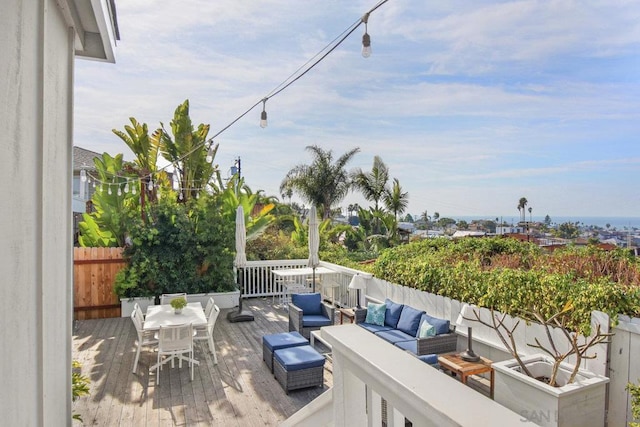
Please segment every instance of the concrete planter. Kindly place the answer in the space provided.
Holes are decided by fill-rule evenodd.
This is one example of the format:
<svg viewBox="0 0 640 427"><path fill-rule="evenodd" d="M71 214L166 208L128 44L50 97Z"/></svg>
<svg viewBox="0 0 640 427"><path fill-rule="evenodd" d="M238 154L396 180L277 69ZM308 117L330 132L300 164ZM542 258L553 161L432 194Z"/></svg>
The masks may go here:
<svg viewBox="0 0 640 427"><path fill-rule="evenodd" d="M227 309L232 308L238 306L240 293L239 291L231 291L233 292L214 293L192 294L188 294L187 298L189 302L200 302L204 309L210 297L213 297L216 305L221 309Z"/></svg>
<svg viewBox="0 0 640 427"><path fill-rule="evenodd" d="M213 293L191 294L186 295L188 302L200 302L204 308L207 303L209 298L213 297L216 305L221 309L228 309L238 306L240 293L239 291L231 291L233 292ZM145 314L149 305L154 305L155 297L135 297L120 299L121 305L121 317L129 317L133 311L135 303L139 304L143 312Z"/></svg>
<svg viewBox="0 0 640 427"><path fill-rule="evenodd" d="M609 381L606 377L599 376L587 371L580 371L573 383L564 385L560 387L552 387L520 372L519 364L513 359L502 362L497 362L492 365L495 372L495 391L494 400L504 406L519 414L524 422L531 422L541 426L563 426L602 427L605 422L605 400L606 386ZM552 359L542 353L521 358L534 376L550 376L552 365ZM558 377L558 383L562 384L568 380L572 366L562 363Z"/></svg>
<svg viewBox="0 0 640 427"><path fill-rule="evenodd" d="M132 298L124 298L120 299L121 305L121 317L129 317L133 311L135 303L138 303L143 313L146 313L147 307L154 304L155 298L153 297L134 297Z"/></svg>

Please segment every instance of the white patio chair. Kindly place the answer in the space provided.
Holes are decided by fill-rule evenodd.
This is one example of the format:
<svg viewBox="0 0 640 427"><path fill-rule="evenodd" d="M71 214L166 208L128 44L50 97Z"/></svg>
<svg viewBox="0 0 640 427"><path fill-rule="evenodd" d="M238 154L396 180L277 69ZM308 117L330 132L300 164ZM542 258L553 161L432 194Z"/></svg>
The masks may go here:
<svg viewBox="0 0 640 427"><path fill-rule="evenodd" d="M157 363L154 367L156 370L156 379L157 385L160 385L160 372L161 366L170 361L172 362L173 368L175 359L179 359L179 367L182 367L182 360L188 361L191 372L191 381L193 381L194 375L194 365L199 363L193 356L193 329L191 324L182 325L161 327L158 333L159 338ZM163 360L163 356L169 356Z"/></svg>
<svg viewBox="0 0 640 427"><path fill-rule="evenodd" d="M205 316L208 320L212 312L214 305L215 305L213 297L210 297L208 300L207 304L204 311L205 315Z"/></svg>
<svg viewBox="0 0 640 427"><path fill-rule="evenodd" d="M207 328L197 328L193 339L197 341L204 340L208 341L209 348L212 354L214 359L214 364L218 364L217 358L213 336L215 323L219 315L220 311L219 307L214 304L209 317L208 316Z"/></svg>
<svg viewBox="0 0 640 427"><path fill-rule="evenodd" d="M131 313L131 318L134 324L137 334L137 345L136 354L132 370L134 374L137 372L137 367L142 346L150 346L154 347L157 346L158 342L157 338L154 335L154 331L143 331L143 321L145 321L141 319L141 311L139 307Z"/></svg>
<svg viewBox="0 0 640 427"><path fill-rule="evenodd" d="M170 304L171 301L176 298L183 297L187 300L187 294L185 293L173 293L171 294L162 294L160 300L162 305Z"/></svg>

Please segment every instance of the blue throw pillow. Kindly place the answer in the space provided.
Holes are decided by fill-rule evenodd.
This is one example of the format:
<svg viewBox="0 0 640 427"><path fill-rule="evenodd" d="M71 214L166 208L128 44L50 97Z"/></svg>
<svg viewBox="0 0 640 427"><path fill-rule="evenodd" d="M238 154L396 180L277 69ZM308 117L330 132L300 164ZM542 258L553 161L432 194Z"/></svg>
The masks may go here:
<svg viewBox="0 0 640 427"><path fill-rule="evenodd" d="M427 322L426 319L423 319L420 324L416 338L425 338L429 337L437 335L436 334L436 332L435 327Z"/></svg>
<svg viewBox="0 0 640 427"><path fill-rule="evenodd" d="M322 314L321 305L321 297L320 293L308 293L304 294L294 294L291 296L292 300L292 303L303 311L303 315L318 315Z"/></svg>
<svg viewBox="0 0 640 427"><path fill-rule="evenodd" d="M404 305L394 302L389 299L385 299L386 310L385 317L385 322L384 320L385 325L394 328L396 328Z"/></svg>
<svg viewBox="0 0 640 427"><path fill-rule="evenodd" d="M380 326L384 326L386 306L384 303L380 304L368 303L366 317L365 322L367 323L374 324Z"/></svg>
<svg viewBox="0 0 640 427"><path fill-rule="evenodd" d="M412 337L416 337L419 326L420 325L421 317L424 313L424 311L418 310L412 307L405 305L400 316L400 318L397 324L397 329L411 336Z"/></svg>
<svg viewBox="0 0 640 427"><path fill-rule="evenodd" d="M450 324L449 320L446 320L433 317L425 313L422 315L422 319L427 321L429 324L433 325L436 330L436 335L445 334L450 333Z"/></svg>

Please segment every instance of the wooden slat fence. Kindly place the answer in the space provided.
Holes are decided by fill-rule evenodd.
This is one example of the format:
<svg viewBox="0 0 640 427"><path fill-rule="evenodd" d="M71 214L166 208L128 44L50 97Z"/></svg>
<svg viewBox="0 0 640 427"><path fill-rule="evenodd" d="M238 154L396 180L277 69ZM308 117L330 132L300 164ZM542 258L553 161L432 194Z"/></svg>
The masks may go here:
<svg viewBox="0 0 640 427"><path fill-rule="evenodd" d="M122 257L123 248L96 248L74 247L74 318L80 320L101 318L120 317L120 301L114 291L115 276L126 264Z"/></svg>

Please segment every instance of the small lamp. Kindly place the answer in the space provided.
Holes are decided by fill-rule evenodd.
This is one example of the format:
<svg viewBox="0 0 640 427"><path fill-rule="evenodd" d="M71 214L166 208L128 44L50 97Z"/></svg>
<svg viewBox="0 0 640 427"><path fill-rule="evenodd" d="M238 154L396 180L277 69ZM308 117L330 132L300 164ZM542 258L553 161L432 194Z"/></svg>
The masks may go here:
<svg viewBox="0 0 640 427"><path fill-rule="evenodd" d="M350 289L356 289L357 293L357 308L361 308L360 301L360 290L362 289L366 289L367 285L367 284L364 278L359 274L354 274L352 278L348 287Z"/></svg>

